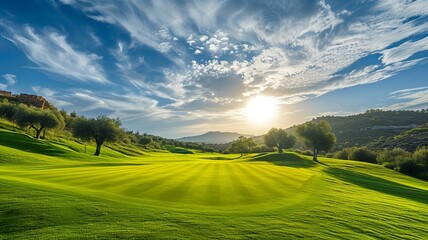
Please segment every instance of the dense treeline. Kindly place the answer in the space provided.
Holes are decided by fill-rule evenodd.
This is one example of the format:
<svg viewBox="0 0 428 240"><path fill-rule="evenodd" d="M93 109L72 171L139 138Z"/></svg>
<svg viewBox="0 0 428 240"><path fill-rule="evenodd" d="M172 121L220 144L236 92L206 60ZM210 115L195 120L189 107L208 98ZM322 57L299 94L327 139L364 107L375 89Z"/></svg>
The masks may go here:
<svg viewBox="0 0 428 240"><path fill-rule="evenodd" d="M353 160L379 164L402 173L423 179L428 180L428 146L420 146L412 153L400 148L377 150L371 150L366 147L359 147L345 148L334 153L327 154L326 157L347 160Z"/></svg>

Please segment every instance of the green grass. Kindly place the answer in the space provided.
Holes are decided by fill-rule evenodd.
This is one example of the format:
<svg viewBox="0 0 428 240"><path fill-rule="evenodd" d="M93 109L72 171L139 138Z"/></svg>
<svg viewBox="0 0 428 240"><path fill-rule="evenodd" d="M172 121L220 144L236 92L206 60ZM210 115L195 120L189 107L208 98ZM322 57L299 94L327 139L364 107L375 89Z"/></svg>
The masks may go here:
<svg viewBox="0 0 428 240"><path fill-rule="evenodd" d="M83 152L84 145L72 141L54 142L34 139L22 134L0 129L0 239L115 238L154 239L158 238L185 239L191 238L236 239L248 238L261 239L288 239L299 238L328 239L425 239L428 235L428 183L373 164L321 158L322 164L316 164L308 157L288 152L284 154L252 154L243 156L201 153L187 154L164 152L144 152L130 146L122 148L122 153L113 150L121 147L117 145L103 148L99 158ZM89 146L88 153L92 153L93 146Z"/></svg>

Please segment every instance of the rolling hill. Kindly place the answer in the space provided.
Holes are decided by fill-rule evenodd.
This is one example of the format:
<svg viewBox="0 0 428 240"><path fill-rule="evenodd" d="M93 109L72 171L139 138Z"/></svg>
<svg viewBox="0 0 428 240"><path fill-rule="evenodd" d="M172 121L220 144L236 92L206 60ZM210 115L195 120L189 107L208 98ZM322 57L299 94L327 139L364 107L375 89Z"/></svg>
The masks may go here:
<svg viewBox="0 0 428 240"><path fill-rule="evenodd" d="M245 155L208 153L180 154L165 152L146 152L140 155L129 156L107 147L100 157L84 154L82 145L71 141L59 142L33 139L24 134L0 130L0 239L30 239L99 238L103 239L120 238L153 239L240 239L244 238L265 239L298 239L305 238L328 239L422 239L428 235L428 183L401 174L378 165L359 162L320 158L322 164L315 163L308 157L290 152L283 154L270 153Z"/></svg>
<svg viewBox="0 0 428 240"><path fill-rule="evenodd" d="M428 111L424 110L418 111L395 111L369 110L364 113L346 116L323 116L310 120L317 122L322 120L326 120L330 123L333 132L337 138L337 148L343 147L360 146L376 141L381 137L390 138L404 133L423 124L428 123ZM185 142L208 143L216 143L220 144L229 143L240 136L252 137L258 143L263 144L263 135L257 136L232 132L208 132L201 135L180 138L175 140ZM290 133L295 134L296 125L285 129ZM297 147L302 146L299 141Z"/></svg>
<svg viewBox="0 0 428 240"><path fill-rule="evenodd" d="M252 136L247 134L242 134L234 132L225 132L215 131L211 131L200 135L184 137L176 139L177 141L188 142L205 143L209 144L213 144L217 143L218 144L222 144L231 142L236 139L240 136L247 136L245 137Z"/></svg>
<svg viewBox="0 0 428 240"><path fill-rule="evenodd" d="M428 123L424 124L398 135L386 138L382 137L377 140L370 143L370 147L374 149L382 149L387 148L391 149L392 148L399 147L411 152L415 151L419 146L428 146Z"/></svg>
<svg viewBox="0 0 428 240"><path fill-rule="evenodd" d="M325 120L330 123L333 132L336 136L337 140L337 147L345 147L365 145L382 137L386 138L395 136L417 127L428 122L428 111L424 110L418 111L397 111L369 110L364 113L346 116L326 116L318 117L310 121L317 122L323 120ZM294 126L287 129L287 132L294 133L296 126Z"/></svg>

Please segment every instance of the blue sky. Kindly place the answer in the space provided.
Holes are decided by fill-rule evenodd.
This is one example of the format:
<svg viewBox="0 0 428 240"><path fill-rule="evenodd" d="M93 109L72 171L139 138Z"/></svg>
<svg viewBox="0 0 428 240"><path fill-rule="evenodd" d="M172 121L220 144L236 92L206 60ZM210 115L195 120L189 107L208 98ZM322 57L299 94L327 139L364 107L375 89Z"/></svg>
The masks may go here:
<svg viewBox="0 0 428 240"><path fill-rule="evenodd" d="M428 1L370 0L346 1L256 1L221 0L213 1L139 1L55 0L21 1L6 0L0 2L0 89L43 95L57 107L89 116L104 114L122 119L124 127L167 137L176 137L201 133L212 130L257 134L263 134L271 127L287 127L321 115L341 115L357 113L372 108L395 109L419 109L428 107ZM245 114L247 103L258 96L266 96L276 100L276 116L264 123L253 123Z"/></svg>

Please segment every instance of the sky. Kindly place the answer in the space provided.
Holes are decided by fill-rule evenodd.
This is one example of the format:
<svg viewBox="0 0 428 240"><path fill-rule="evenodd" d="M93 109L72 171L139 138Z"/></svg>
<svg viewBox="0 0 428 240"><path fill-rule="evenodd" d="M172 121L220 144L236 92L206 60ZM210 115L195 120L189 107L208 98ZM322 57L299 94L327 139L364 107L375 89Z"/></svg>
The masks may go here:
<svg viewBox="0 0 428 240"><path fill-rule="evenodd" d="M428 1L393 0L319 1L311 0L267 1L251 0L175 0L110 1L106 0L30 0L26 1L4 0L0 2L0 89L44 96L58 108L90 117L95 117L101 114L121 118L124 128L171 138L199 134L209 131L230 131L255 135L264 134L271 126L284 128L324 115L343 115L359 113L371 108L404 110L428 108ZM250 101L261 98L270 100L260 102L267 107L249 108ZM267 112L274 114L262 122L253 121L250 116L263 116Z"/></svg>

